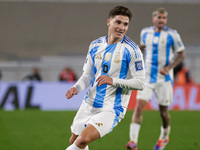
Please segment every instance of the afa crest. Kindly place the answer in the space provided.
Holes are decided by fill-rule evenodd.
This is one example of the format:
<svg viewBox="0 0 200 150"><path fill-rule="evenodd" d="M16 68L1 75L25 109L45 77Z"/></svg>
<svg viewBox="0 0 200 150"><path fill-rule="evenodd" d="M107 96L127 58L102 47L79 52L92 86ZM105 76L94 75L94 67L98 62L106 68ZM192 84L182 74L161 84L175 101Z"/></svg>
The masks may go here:
<svg viewBox="0 0 200 150"><path fill-rule="evenodd" d="M153 43L156 44L158 43L159 39L158 37L154 37Z"/></svg>
<svg viewBox="0 0 200 150"><path fill-rule="evenodd" d="M106 53L105 56L105 61L108 62L111 58L112 54L110 53Z"/></svg>

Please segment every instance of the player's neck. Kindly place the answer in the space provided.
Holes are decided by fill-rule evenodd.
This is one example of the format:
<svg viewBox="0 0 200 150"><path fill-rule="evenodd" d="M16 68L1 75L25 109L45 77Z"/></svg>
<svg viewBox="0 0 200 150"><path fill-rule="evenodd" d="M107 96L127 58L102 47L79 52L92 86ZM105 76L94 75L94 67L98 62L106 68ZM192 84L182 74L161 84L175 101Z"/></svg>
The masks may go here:
<svg viewBox="0 0 200 150"><path fill-rule="evenodd" d="M122 39L111 37L113 36L108 36L107 41L107 43L111 45L116 43L120 41Z"/></svg>
<svg viewBox="0 0 200 150"><path fill-rule="evenodd" d="M154 28L155 32L160 32L165 28L160 28L156 27Z"/></svg>

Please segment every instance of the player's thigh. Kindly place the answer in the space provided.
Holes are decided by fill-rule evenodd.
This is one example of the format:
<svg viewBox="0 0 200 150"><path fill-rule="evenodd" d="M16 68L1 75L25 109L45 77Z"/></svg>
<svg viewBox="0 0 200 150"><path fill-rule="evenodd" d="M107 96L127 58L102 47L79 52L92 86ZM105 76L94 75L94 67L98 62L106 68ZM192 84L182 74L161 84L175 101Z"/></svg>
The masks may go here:
<svg viewBox="0 0 200 150"><path fill-rule="evenodd" d="M158 104L162 106L168 106L172 103L173 97L173 86L171 82L172 81L167 81L169 82L165 82L157 84L157 86L155 88L155 92L157 99L156 99Z"/></svg>
<svg viewBox="0 0 200 150"><path fill-rule="evenodd" d="M136 96L137 100L144 100L148 102L151 100L153 94L154 84L147 84L145 88L141 91L138 90L137 93L137 98Z"/></svg>
<svg viewBox="0 0 200 150"><path fill-rule="evenodd" d="M75 117L71 126L71 132L75 134L75 135L79 135L86 126L88 121L89 121L92 115L91 112L91 108L92 110L91 106L88 105L83 101Z"/></svg>
<svg viewBox="0 0 200 150"><path fill-rule="evenodd" d="M116 122L115 123L115 118L116 116L114 112L113 111L109 111L105 110L105 111L100 112L92 116L92 117L88 123L89 124L93 125L97 130L100 134L100 137L102 137L110 132L114 126Z"/></svg>

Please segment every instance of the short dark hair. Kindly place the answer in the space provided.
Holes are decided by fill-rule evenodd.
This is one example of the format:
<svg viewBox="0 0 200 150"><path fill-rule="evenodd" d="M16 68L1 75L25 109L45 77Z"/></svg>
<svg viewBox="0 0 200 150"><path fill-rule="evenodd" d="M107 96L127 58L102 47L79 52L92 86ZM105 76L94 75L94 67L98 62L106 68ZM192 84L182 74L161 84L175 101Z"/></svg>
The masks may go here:
<svg viewBox="0 0 200 150"><path fill-rule="evenodd" d="M120 15L127 16L129 18L129 22L131 20L132 16L132 15L131 11L127 8L123 6L117 6L113 8L109 13L109 18L112 17L112 18L116 16L116 15Z"/></svg>

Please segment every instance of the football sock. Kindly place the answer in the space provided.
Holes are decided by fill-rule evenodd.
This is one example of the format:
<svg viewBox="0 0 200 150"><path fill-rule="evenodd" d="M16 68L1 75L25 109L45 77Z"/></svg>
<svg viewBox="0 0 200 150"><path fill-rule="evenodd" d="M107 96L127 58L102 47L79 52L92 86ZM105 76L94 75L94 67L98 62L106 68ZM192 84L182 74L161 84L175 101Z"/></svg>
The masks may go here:
<svg viewBox="0 0 200 150"><path fill-rule="evenodd" d="M162 125L161 127L161 133L159 139L163 139L164 140L168 138L169 136L171 127L169 125L168 128L164 129Z"/></svg>
<svg viewBox="0 0 200 150"><path fill-rule="evenodd" d="M141 125L136 123L131 123L130 126L130 133L129 131L130 140L136 143L138 142L138 138Z"/></svg>
<svg viewBox="0 0 200 150"><path fill-rule="evenodd" d="M89 150L89 146L86 146L84 150Z"/></svg>
<svg viewBox="0 0 200 150"><path fill-rule="evenodd" d="M66 149L64 150L85 150L83 149L82 149L76 146L74 142L72 145L71 145ZM87 150L87 149L86 148L86 150Z"/></svg>

